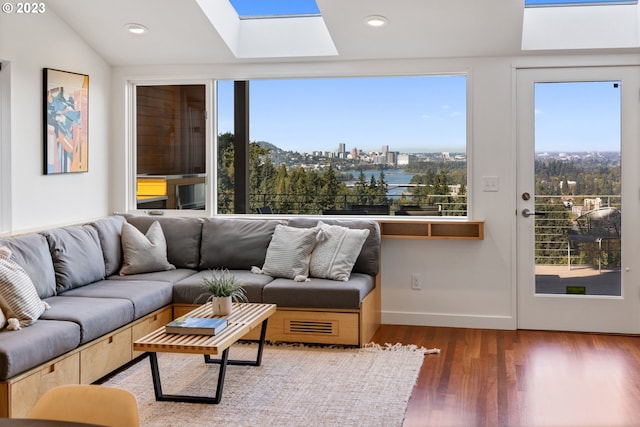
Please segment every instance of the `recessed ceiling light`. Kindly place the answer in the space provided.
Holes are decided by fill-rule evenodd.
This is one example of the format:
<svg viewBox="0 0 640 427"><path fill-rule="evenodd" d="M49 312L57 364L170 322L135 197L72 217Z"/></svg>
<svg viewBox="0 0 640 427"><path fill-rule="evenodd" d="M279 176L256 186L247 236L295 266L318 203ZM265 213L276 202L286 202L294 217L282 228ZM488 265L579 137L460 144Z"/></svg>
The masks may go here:
<svg viewBox="0 0 640 427"><path fill-rule="evenodd" d="M144 34L148 32L148 29L144 26L140 24L132 23L130 23L125 25L125 27L130 33L135 34Z"/></svg>
<svg viewBox="0 0 640 427"><path fill-rule="evenodd" d="M386 17L379 15L373 15L365 18L364 22L369 26L376 27L381 27L387 25L389 21Z"/></svg>

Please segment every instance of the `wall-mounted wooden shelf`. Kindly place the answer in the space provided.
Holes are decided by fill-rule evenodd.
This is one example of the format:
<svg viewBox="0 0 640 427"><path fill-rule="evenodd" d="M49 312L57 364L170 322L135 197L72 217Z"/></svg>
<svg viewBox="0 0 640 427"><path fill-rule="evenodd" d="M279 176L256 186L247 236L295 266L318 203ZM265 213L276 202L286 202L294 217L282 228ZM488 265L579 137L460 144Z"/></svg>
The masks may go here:
<svg viewBox="0 0 640 427"><path fill-rule="evenodd" d="M433 239L470 240L484 240L484 221L404 221L380 220L381 233L383 238L410 238Z"/></svg>

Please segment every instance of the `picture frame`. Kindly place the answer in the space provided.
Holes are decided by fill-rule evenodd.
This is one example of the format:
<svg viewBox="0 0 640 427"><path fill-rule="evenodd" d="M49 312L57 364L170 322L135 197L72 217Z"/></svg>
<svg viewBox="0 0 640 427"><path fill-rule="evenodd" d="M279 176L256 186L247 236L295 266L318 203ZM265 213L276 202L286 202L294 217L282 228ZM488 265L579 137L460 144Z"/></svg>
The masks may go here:
<svg viewBox="0 0 640 427"><path fill-rule="evenodd" d="M43 128L44 134L43 161L43 171L44 175L88 172L88 154L89 142L88 138L89 88L89 75L47 68L43 68Z"/></svg>

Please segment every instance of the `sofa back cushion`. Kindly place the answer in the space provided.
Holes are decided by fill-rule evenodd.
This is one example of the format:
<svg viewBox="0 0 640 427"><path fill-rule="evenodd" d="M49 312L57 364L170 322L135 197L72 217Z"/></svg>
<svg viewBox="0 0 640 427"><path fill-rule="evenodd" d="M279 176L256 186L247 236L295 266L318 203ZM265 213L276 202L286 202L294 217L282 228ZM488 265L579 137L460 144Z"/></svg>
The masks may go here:
<svg viewBox="0 0 640 427"><path fill-rule="evenodd" d="M0 246L7 246L12 252L12 257L16 263L23 267L29 277L35 286L39 297L42 299L56 295L56 277L47 239L43 235L36 233L0 240Z"/></svg>
<svg viewBox="0 0 640 427"><path fill-rule="evenodd" d="M123 260L121 240L121 234L122 226L126 221L123 216L116 215L106 218L100 219L90 223L97 230L103 254L105 266L105 273L107 277L118 273Z"/></svg>
<svg viewBox="0 0 640 427"><path fill-rule="evenodd" d="M150 227L155 221L158 221L163 231L167 246L167 254L168 262L172 264L177 268L197 269L200 262L200 246L203 220L199 218L171 217L148 216L128 214L123 214L128 223L134 226L145 235Z"/></svg>
<svg viewBox="0 0 640 427"><path fill-rule="evenodd" d="M376 221L367 219L332 219L325 217L321 218L299 217L294 217L288 220L288 226L304 228L315 227L319 221L329 225L336 225L349 228L358 229L368 229L370 232L363 245L352 271L371 275L377 275L379 271L381 236L379 224Z"/></svg>
<svg viewBox="0 0 640 427"><path fill-rule="evenodd" d="M95 282L105 277L105 264L97 230L93 226L87 225L51 229L42 233L47 239L54 267L58 293Z"/></svg>
<svg viewBox="0 0 640 427"><path fill-rule="evenodd" d="M265 261L266 252L277 224L286 224L286 222L279 220L237 219L225 218L209 218L204 221L202 235L201 256L200 269L210 269L223 268L241 270L249 270L253 266L262 267Z"/></svg>

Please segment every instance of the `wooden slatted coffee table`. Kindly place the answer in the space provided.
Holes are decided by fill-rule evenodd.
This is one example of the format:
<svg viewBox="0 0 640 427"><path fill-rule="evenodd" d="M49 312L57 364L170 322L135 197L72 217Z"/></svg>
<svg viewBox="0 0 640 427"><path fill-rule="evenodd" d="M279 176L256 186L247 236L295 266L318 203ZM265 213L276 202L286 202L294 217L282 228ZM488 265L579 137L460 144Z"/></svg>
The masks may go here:
<svg viewBox="0 0 640 427"><path fill-rule="evenodd" d="M168 334L163 327L133 342L133 350L148 352L150 363L156 401L166 401L196 403L220 403L227 365L260 366L262 358L268 319L272 315L276 312L276 305L272 304L242 303L234 303L232 312L228 317L228 327L216 336L173 334ZM203 354L205 363L215 363L220 365L217 383L216 393L214 397L164 394L162 390L156 352L166 352L196 354ZM229 360L229 347L235 343L258 325L262 325L256 360ZM187 317L219 317L212 315L211 305L207 303L186 314ZM220 359L215 359L210 356L222 354Z"/></svg>

